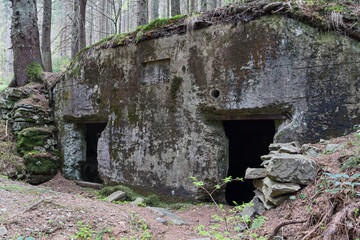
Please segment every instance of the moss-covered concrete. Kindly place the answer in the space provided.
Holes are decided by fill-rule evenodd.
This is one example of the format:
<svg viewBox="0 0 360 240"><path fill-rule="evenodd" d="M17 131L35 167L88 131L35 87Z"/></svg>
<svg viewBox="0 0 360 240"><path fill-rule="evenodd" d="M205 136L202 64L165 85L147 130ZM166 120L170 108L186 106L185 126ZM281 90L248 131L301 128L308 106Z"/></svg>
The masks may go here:
<svg viewBox="0 0 360 240"><path fill-rule="evenodd" d="M101 45L93 47L82 53L56 86L56 116L62 149L63 170L68 177L79 178L78 163L85 160L85 133L78 127L85 122L108 122L99 139L98 159L100 176L107 183L118 183L152 188L168 194L187 196L200 194L188 176L204 179L208 187L220 182L227 174L228 164L228 142L221 121L265 117L276 120L275 142L298 141L302 143L341 135L350 131L353 125L360 121L360 96L359 92L360 72L360 43L335 33L323 32L303 23L279 16L266 16L248 23L222 24L182 34L151 40L116 48L105 48Z"/></svg>

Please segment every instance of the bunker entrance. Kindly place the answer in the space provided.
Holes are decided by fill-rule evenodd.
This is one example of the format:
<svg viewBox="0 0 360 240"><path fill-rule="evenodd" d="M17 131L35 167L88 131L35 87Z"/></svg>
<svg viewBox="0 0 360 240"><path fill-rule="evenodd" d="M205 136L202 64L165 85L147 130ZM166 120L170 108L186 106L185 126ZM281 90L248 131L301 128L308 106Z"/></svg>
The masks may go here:
<svg viewBox="0 0 360 240"><path fill-rule="evenodd" d="M268 145L273 142L273 138L275 133L275 124L274 120L234 120L230 121L222 121L225 129L225 133L229 141L229 163L228 176L244 178L246 169L249 167L260 167L261 161L260 156L268 154ZM228 204L234 205L234 201L239 204L250 201L254 196L254 187L251 180L244 180L244 182L234 182L228 183L225 189L225 198Z"/></svg>
<svg viewBox="0 0 360 240"><path fill-rule="evenodd" d="M98 140L101 136L101 132L105 129L106 125L106 123L87 123L85 125L86 153L86 161L82 164L81 169L81 179L85 181L100 183L102 182L99 176L98 169L97 152Z"/></svg>

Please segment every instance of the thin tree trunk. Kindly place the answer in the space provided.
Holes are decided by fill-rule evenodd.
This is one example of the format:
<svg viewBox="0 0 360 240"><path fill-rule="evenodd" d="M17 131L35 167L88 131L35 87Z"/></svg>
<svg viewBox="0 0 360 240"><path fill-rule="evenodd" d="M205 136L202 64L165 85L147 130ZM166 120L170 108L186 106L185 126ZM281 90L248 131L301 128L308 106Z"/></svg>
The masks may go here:
<svg viewBox="0 0 360 240"><path fill-rule="evenodd" d="M159 18L159 0L152 0L151 9L151 20L153 20Z"/></svg>
<svg viewBox="0 0 360 240"><path fill-rule="evenodd" d="M94 11L93 6L90 6L89 15L90 15L89 20L90 24L89 22L88 34L89 38L88 36L88 45L91 45L93 42L93 37L94 21Z"/></svg>
<svg viewBox="0 0 360 240"><path fill-rule="evenodd" d="M217 8L217 0L210 0L210 9L212 9Z"/></svg>
<svg viewBox="0 0 360 240"><path fill-rule="evenodd" d="M137 3L136 16L137 14L137 26L143 25L147 24L147 5L148 1L146 0L138 0Z"/></svg>
<svg viewBox="0 0 360 240"><path fill-rule="evenodd" d="M181 15L180 14L180 0L171 0L171 16Z"/></svg>
<svg viewBox="0 0 360 240"><path fill-rule="evenodd" d="M48 72L52 72L51 45L51 25L52 5L52 0L44 0L43 10L43 14L42 35L41 48L42 54L44 67L44 71Z"/></svg>
<svg viewBox="0 0 360 240"><path fill-rule="evenodd" d="M11 37L13 49L14 57L14 62L13 62L15 78L13 83L10 85L15 86L23 86L28 83L30 79L27 73L27 68L33 61L43 66L42 61L40 48L39 33L37 23L37 15L36 0L11 0L13 13L12 18Z"/></svg>
<svg viewBox="0 0 360 240"><path fill-rule="evenodd" d="M80 0L79 9L79 14L80 12L79 19L79 50L80 50L86 47L86 33L85 29L86 13L86 6L87 0Z"/></svg>
<svg viewBox="0 0 360 240"><path fill-rule="evenodd" d="M11 20L9 16L9 20L7 21L6 40L6 45L7 47L5 59L5 72L6 74L12 72L13 72L13 54L11 40ZM8 7L9 15L10 16L12 12L10 7Z"/></svg>
<svg viewBox="0 0 360 240"><path fill-rule="evenodd" d="M73 10L74 10L73 14L72 29L72 37L71 42L72 40L71 58L74 59L79 50L79 26L78 18L79 14L79 2L77 1L75 1L73 5Z"/></svg>

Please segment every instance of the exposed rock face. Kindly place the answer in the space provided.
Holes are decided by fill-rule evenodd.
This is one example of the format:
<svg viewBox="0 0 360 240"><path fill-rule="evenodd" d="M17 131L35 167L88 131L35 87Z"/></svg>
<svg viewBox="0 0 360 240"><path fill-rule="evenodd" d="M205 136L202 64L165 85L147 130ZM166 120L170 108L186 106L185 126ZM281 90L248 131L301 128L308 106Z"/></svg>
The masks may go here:
<svg viewBox="0 0 360 240"><path fill-rule="evenodd" d="M53 119L52 112L48 105L48 100L49 96L43 84L31 84L26 86L18 88L8 88L1 94L0 103L0 110L2 119L8 121L9 128L14 132L17 137L16 142L16 149L18 154L24 158L25 167L24 172L19 168L17 176L11 176L14 177L24 179L33 184L40 184L52 178L57 172L59 168L59 159L57 155L57 140L55 134L55 128L53 125Z"/></svg>
<svg viewBox="0 0 360 240"><path fill-rule="evenodd" d="M206 186L211 187L227 176L228 167L228 143L221 120L261 119L274 119L276 127L275 142L297 141L301 143L314 142L322 138L341 135L350 130L354 124L360 121L360 97L358 85L360 78L359 43L336 34L320 32L313 28L293 20L272 16L268 16L246 23L218 25L184 34L171 36L116 48L95 47L83 52L55 87L56 103L56 114L65 172L68 177L79 178L79 162L84 161L84 134L79 126L88 122L108 123L98 142L98 160L99 174L105 183L114 182L151 188L173 195L194 195L198 193L188 176L193 176L205 181ZM285 159L281 157L269 164L272 179L287 180L271 166L276 163L285 164ZM299 172L306 171L305 165L309 163L304 156L296 160L302 162L304 166ZM309 183L309 178L296 177L299 184Z"/></svg>

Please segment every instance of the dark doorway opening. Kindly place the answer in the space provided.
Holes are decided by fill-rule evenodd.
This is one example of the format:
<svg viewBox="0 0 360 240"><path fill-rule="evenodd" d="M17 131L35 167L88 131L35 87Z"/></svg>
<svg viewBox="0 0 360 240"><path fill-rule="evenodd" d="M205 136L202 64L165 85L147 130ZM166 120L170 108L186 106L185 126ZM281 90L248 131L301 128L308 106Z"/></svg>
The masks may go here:
<svg viewBox="0 0 360 240"><path fill-rule="evenodd" d="M81 176L82 180L91 182L102 183L102 181L99 176L98 170L97 151L98 140L101 136L101 132L105 129L106 125L106 123L87 123L86 126L86 160L83 164L81 168Z"/></svg>
<svg viewBox="0 0 360 240"><path fill-rule="evenodd" d="M250 167L254 168L259 167L262 162L260 156L268 154L268 145L273 142L273 138L275 133L275 125L274 120L233 120L231 121L222 121L225 129L225 133L229 140L229 165L228 176L244 178L246 169ZM234 201L238 204L249 202L254 196L254 187L251 180L244 180L244 182L234 182L228 183L225 189L225 197L228 204L234 205Z"/></svg>

